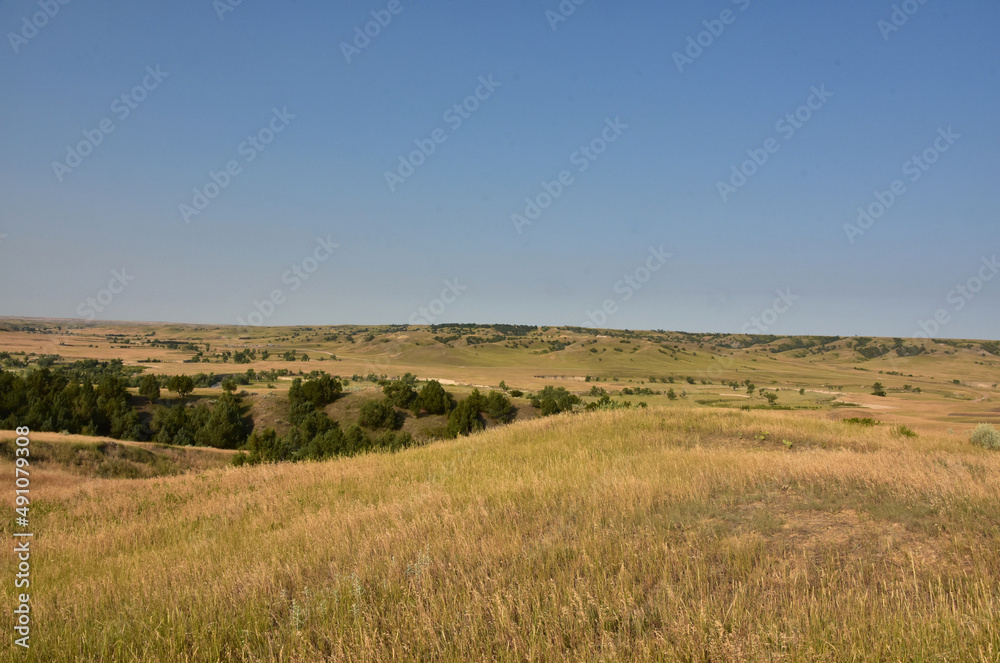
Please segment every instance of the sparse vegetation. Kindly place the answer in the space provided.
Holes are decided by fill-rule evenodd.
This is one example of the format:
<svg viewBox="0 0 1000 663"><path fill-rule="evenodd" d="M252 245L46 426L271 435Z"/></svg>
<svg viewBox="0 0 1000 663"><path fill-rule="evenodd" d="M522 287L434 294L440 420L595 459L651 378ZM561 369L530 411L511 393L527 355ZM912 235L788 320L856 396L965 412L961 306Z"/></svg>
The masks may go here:
<svg viewBox="0 0 1000 663"><path fill-rule="evenodd" d="M1000 432L994 426L987 424L980 424L970 433L970 442L974 445L993 450L1000 450Z"/></svg>

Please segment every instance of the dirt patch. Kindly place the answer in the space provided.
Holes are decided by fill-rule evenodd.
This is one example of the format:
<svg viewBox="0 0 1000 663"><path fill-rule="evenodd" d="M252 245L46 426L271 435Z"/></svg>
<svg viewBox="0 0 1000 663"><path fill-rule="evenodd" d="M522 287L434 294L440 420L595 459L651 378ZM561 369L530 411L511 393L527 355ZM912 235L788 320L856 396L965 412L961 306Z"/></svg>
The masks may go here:
<svg viewBox="0 0 1000 663"><path fill-rule="evenodd" d="M968 413L956 412L948 413L948 417L988 418L996 418L1000 417L1000 413L995 413L991 412Z"/></svg>
<svg viewBox="0 0 1000 663"><path fill-rule="evenodd" d="M844 545L863 534L863 527L860 519L854 510L848 509L836 512L812 511L789 511L780 515L784 521L783 532L790 543L806 547L825 544Z"/></svg>

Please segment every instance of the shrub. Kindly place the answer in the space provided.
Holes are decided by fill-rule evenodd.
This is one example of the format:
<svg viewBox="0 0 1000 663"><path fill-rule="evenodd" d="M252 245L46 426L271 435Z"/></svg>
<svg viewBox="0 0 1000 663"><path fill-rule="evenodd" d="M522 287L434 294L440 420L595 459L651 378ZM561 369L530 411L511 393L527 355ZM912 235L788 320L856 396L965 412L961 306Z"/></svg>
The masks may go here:
<svg viewBox="0 0 1000 663"><path fill-rule="evenodd" d="M398 407L405 408L409 408L417 398L417 394L414 388L417 379L411 374L407 373L400 379L394 380L383 386L383 391L390 403Z"/></svg>
<svg viewBox="0 0 1000 663"><path fill-rule="evenodd" d="M454 408L454 400L450 394L445 391L439 382L432 380L423 386L414 402L413 407L415 413L419 413L422 410L430 414L440 415L449 413Z"/></svg>
<svg viewBox="0 0 1000 663"><path fill-rule="evenodd" d="M392 405L386 401L368 400L361 406L358 421L359 425L373 430L380 429L393 429L397 428L397 419L396 412Z"/></svg>
<svg viewBox="0 0 1000 663"><path fill-rule="evenodd" d="M918 434L912 429L907 426L903 425L897 425L894 430L898 435L906 437L911 437L913 438L918 437Z"/></svg>
<svg viewBox="0 0 1000 663"><path fill-rule="evenodd" d="M375 439L373 446L374 449L381 451L395 452L413 445L414 441L411 434L406 432L385 432Z"/></svg>
<svg viewBox="0 0 1000 663"><path fill-rule="evenodd" d="M160 397L160 392L159 381L156 375L146 374L140 380L138 391L140 395L146 397L151 404Z"/></svg>
<svg viewBox="0 0 1000 663"><path fill-rule="evenodd" d="M581 403L580 397L569 392L563 387L546 386L534 397L531 400L533 407L539 408L542 416L547 416L565 411L571 411L574 405Z"/></svg>
<svg viewBox="0 0 1000 663"><path fill-rule="evenodd" d="M1000 432L992 425L983 423L977 426L970 435L970 440L972 444L983 447L987 449L1000 450Z"/></svg>
<svg viewBox="0 0 1000 663"><path fill-rule="evenodd" d="M880 422L872 418L863 418L854 417L842 419L843 423L852 424L871 427L879 425Z"/></svg>
<svg viewBox="0 0 1000 663"><path fill-rule="evenodd" d="M500 392L492 391L485 401L484 411L495 420L504 423L508 423L514 418L516 411L509 398Z"/></svg>
<svg viewBox="0 0 1000 663"><path fill-rule="evenodd" d="M460 435L468 435L474 432L482 430L484 426L479 414L479 410L473 396L460 401L456 407L450 412L447 428L447 433L449 437L456 437Z"/></svg>

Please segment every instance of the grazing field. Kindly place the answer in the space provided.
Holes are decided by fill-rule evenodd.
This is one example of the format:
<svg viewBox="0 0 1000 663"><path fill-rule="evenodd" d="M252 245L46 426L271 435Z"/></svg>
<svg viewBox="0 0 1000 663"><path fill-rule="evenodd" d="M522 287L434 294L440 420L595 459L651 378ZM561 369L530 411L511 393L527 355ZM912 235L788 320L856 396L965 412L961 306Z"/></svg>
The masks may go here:
<svg viewBox="0 0 1000 663"><path fill-rule="evenodd" d="M0 319L0 414L9 428L31 422L31 649L0 654L0 661L546 661L617 660L738 661L1000 661L1000 451L1000 436L988 425L1000 423L1000 344L991 341L734 335L493 325L270 328ZM14 433L0 432L0 476L14 484ZM17 602L13 583L2 584L5 606ZM9 634L14 615L4 610L0 625Z"/></svg>
<svg viewBox="0 0 1000 663"><path fill-rule="evenodd" d="M562 386L585 397L594 386L633 403L731 408L768 406L761 390L773 392L778 407L808 410L822 417L869 417L910 426L920 432L964 432L981 422L1000 423L1000 343L993 341L851 337L782 337L762 335L613 330L505 325L239 327L235 326L93 322L0 318L0 366L20 361L30 365L45 359L66 363L83 359L121 360L127 367L158 375L213 373L219 380L251 370L283 373L270 383L258 379L242 387L254 408L268 394L284 394L295 376L321 371L347 378L416 375L420 380L437 379L461 397L475 386L496 389L502 382L509 388L533 392L547 385ZM347 392L378 389L370 381L351 380ZM628 396L619 392L636 386L656 391L654 395ZM263 412L266 424L281 428L280 416ZM219 390L198 388L194 397L214 397ZM872 395L875 382L884 384L885 396ZM757 390L747 395L742 383L751 382ZM521 401L519 419L530 413ZM669 388L676 392L676 403L667 398ZM238 362L235 354L253 352Z"/></svg>
<svg viewBox="0 0 1000 663"><path fill-rule="evenodd" d="M908 660L996 661L1000 652L1000 455L968 444L967 436L936 433L907 437L898 428L829 421L806 413L651 407L643 410L562 414L389 454L373 454L325 462L214 469L173 477L38 483L33 525L37 534L32 591L35 630L30 651L3 654L10 661L357 661L424 660L578 661L583 660L777 661ZM4 605L12 605L12 585L3 584ZM11 462L4 460L4 482L12 481Z"/></svg>

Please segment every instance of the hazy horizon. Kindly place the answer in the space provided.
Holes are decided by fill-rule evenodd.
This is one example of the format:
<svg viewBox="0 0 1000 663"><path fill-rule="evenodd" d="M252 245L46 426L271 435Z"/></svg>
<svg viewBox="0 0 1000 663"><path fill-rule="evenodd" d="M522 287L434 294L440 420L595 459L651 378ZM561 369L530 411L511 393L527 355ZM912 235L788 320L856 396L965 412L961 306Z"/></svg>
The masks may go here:
<svg viewBox="0 0 1000 663"><path fill-rule="evenodd" d="M393 0L327 6L303 1L271 5L183 0L168 6L17 0L0 4L0 83L6 91L0 149L5 204L0 207L0 315L203 324L330 325L492 320L505 323L727 333L796 334L998 339L1000 316L996 168L1000 7L986 3L848 2L830 6L726 0L706 5L492 2L450 7Z"/></svg>

